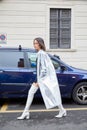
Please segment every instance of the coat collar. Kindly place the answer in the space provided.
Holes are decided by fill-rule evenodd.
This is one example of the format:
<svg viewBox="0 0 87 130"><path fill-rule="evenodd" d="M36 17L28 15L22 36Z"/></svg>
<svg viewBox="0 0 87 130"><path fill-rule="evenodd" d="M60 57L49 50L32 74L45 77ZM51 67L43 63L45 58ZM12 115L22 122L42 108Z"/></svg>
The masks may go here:
<svg viewBox="0 0 87 130"><path fill-rule="evenodd" d="M41 48L38 52L38 54L44 52Z"/></svg>

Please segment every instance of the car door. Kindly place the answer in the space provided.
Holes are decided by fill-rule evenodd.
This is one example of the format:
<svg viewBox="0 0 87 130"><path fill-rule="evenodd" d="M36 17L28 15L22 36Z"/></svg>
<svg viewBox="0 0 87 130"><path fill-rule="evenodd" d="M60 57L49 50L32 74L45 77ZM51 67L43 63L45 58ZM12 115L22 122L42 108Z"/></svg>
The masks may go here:
<svg viewBox="0 0 87 130"><path fill-rule="evenodd" d="M67 87L69 82L68 83L69 77L69 75L66 67L66 70L62 71L61 68L61 63L57 60L56 60L53 58L51 58L52 61L55 68L58 81L60 89L62 95L65 96L67 95L67 92L69 88Z"/></svg>
<svg viewBox="0 0 87 130"><path fill-rule="evenodd" d="M32 71L27 67L26 56L26 52L18 51L2 51L4 52L0 52L0 96L7 97L17 97L21 96L22 97L26 95L27 91L28 91L30 86L34 79L34 77Z"/></svg>

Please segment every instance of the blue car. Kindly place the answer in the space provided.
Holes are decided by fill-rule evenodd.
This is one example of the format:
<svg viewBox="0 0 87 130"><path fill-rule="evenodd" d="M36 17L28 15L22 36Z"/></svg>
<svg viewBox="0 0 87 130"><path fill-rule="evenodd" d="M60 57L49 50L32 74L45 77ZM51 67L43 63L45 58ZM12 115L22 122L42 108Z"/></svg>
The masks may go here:
<svg viewBox="0 0 87 130"><path fill-rule="evenodd" d="M30 87L32 83L36 81L36 54L37 52L33 49L22 49L20 45L19 48L0 48L0 98L22 98L27 97L27 94ZM60 56L48 54L51 59L56 71L56 73L58 80L62 97L67 98L73 98L73 99L76 103L83 104L87 104L87 71L85 70L78 69L70 66L64 63L59 57ZM41 98L41 95L39 89L35 96Z"/></svg>

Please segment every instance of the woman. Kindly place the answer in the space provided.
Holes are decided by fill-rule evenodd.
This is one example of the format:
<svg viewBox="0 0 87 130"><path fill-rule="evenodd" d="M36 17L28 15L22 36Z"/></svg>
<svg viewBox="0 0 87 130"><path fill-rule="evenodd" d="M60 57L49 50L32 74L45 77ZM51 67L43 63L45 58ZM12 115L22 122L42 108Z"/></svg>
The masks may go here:
<svg viewBox="0 0 87 130"><path fill-rule="evenodd" d="M41 38L35 38L33 44L34 44L34 48L38 51L37 56L37 80L36 84L35 81L31 86L30 90L29 90L26 104L25 108L21 116L16 119L22 120L20 119L29 119L30 117L30 115L29 110L34 97L34 95L37 91L39 87L41 92L41 93L47 110L48 109L49 109L57 106L59 109L59 114L54 117L60 118L63 117L67 115L65 110L62 105L60 92L57 78L56 74L55 69L50 58L46 52L46 48L44 42L45 41Z"/></svg>

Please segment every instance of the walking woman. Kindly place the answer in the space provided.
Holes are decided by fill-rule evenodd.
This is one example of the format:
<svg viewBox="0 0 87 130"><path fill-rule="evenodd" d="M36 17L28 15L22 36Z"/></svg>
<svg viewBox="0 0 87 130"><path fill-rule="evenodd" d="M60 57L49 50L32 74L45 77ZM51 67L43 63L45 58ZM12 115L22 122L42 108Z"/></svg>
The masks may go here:
<svg viewBox="0 0 87 130"><path fill-rule="evenodd" d="M34 95L37 91L39 88L42 95L46 108L47 109L54 108L52 107L57 107L59 108L59 112L55 117L59 118L63 117L67 115L66 110L64 109L62 104L60 91L58 82L56 74L55 69L50 58L46 52L46 49L44 41L42 38L35 38L33 43L34 47L37 51L37 82L32 83L31 88L29 89L26 105L24 110L21 116L16 119L22 120L20 119L29 119L30 117L30 115L29 110L34 97Z"/></svg>

